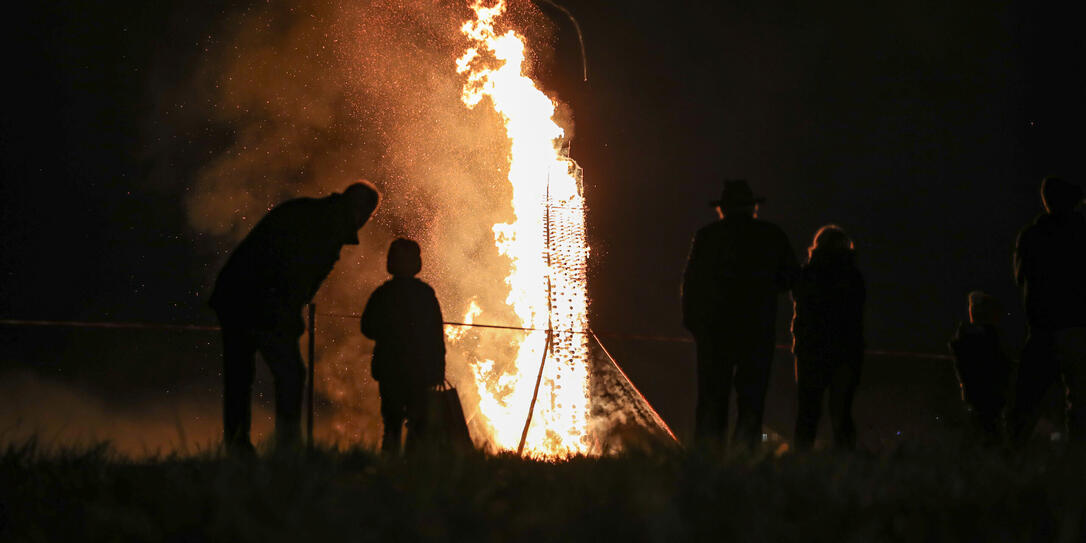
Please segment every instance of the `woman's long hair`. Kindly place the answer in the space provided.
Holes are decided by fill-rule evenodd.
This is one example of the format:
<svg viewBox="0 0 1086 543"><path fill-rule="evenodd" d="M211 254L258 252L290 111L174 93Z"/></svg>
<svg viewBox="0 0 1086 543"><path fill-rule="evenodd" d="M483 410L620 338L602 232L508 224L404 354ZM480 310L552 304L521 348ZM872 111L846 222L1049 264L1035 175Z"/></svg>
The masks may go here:
<svg viewBox="0 0 1086 543"><path fill-rule="evenodd" d="M854 243L845 231L840 227L834 224L830 224L822 227L817 231L808 250L808 261L813 260L817 254L841 254L850 255L854 254Z"/></svg>

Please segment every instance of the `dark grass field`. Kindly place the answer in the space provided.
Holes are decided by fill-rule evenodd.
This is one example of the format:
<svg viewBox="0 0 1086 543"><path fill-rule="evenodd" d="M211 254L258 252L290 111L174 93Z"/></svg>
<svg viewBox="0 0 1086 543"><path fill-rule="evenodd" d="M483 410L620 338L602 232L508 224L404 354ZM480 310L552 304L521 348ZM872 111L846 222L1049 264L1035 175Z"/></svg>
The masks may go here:
<svg viewBox="0 0 1086 543"><path fill-rule="evenodd" d="M471 455L388 461L363 448L291 457L266 456L247 464L206 452L156 456L148 451L186 449L219 435L218 339L154 333L121 337L93 331L64 343L47 331L17 334L0 334L5 353L0 366L0 541L515 541L965 541L1086 541L1086 470L1081 459L1075 464L1041 431L1035 448L1018 456L980 450L954 442L961 431L959 394L952 367L943 361L869 359L855 409L863 449L877 452L842 456L828 452L774 455L772 447L756 454L662 450L551 463L526 461L510 456ZM689 436L692 425L693 357L686 346L610 343L628 373L681 437ZM794 383L787 355L776 361L766 412L766 425L787 441L794 418ZM268 408L267 381L258 379L255 402L265 415ZM117 360L124 363L125 383L115 382ZM70 445L111 438L112 446Z"/></svg>
<svg viewBox="0 0 1086 543"><path fill-rule="evenodd" d="M962 446L913 448L906 444L882 455L857 454L723 453L704 451L644 451L603 458L574 458L556 463L525 461L512 456L438 456L388 461L365 450L323 451L293 456L263 456L249 463L206 453L132 461L114 454L107 445L44 452L33 441L4 449L0 463L4 524L0 539L15 541L510 541L971 541L1082 541L1086 531L1086 475L1083 462L1048 446L1014 456Z"/></svg>

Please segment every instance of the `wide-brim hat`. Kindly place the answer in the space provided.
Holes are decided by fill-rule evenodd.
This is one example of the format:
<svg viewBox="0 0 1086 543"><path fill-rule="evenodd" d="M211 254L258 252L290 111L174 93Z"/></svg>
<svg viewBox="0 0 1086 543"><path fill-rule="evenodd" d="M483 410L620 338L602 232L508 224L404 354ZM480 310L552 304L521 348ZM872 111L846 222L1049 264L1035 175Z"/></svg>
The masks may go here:
<svg viewBox="0 0 1086 543"><path fill-rule="evenodd" d="M766 201L765 197L756 197L746 180L740 179L725 180L720 199L709 202L712 207L733 207L755 205Z"/></svg>

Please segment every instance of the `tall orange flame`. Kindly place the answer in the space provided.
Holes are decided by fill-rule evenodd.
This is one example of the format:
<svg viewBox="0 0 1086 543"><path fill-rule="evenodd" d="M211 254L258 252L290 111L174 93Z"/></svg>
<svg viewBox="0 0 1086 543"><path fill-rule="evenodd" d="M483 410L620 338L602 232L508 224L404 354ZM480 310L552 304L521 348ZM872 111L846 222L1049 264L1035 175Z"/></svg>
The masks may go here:
<svg viewBox="0 0 1086 543"><path fill-rule="evenodd" d="M590 445L588 430L588 371L586 263L588 257L580 170L564 151L564 130L554 121L555 105L525 73L525 41L512 30L498 36L494 24L506 9L505 0L488 7L478 0L471 6L477 18L460 28L473 44L456 63L458 72L467 76L461 100L471 109L487 98L503 120L511 145L508 180L512 184L514 223L493 225L497 249L511 259L508 303L523 327L536 329L519 339L513 372L498 372L493 361L476 360L473 373L480 398L479 413L484 417L490 443L505 451L518 449L548 337L544 330L554 330L524 448L531 457L554 457L588 452ZM465 319L476 318L479 309L472 307Z"/></svg>

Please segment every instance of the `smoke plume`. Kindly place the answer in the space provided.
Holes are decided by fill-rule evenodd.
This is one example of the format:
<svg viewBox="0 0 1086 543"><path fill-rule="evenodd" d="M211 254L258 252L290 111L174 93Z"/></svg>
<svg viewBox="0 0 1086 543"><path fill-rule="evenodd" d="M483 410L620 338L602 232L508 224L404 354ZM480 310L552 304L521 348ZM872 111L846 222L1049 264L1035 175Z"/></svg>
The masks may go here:
<svg viewBox="0 0 1086 543"><path fill-rule="evenodd" d="M339 262L315 299L319 312L358 313L372 290L387 278L383 260L388 243L397 236L411 237L421 244L424 264L420 278L434 286L447 320L458 320L473 302L482 310L477 322L516 323L506 305L508 260L495 249L493 224L513 221L507 177L509 146L500 118L488 107L466 108L460 99L463 82L454 62L468 44L458 29L472 14L465 3L380 0L344 3L320 0L297 0L285 3L263 4L230 16L201 59L194 82L186 90L199 111L189 111L182 122L202 124L229 134L228 143L209 155L187 187L185 204L192 229L217 239L225 249L233 246L271 207L290 197L327 195L362 177L374 182L383 193L382 206L360 234L361 246L344 248ZM321 315L318 319L318 393L334 413L319 412L319 433L343 444L376 442L380 428L376 387L369 377L370 342L359 334L356 321ZM514 333L468 330L449 343L448 374L461 393L469 419L475 402L470 361L474 356L499 361L512 360ZM546 52L550 26L534 6L526 2L513 2L507 19L526 35L534 50Z"/></svg>

